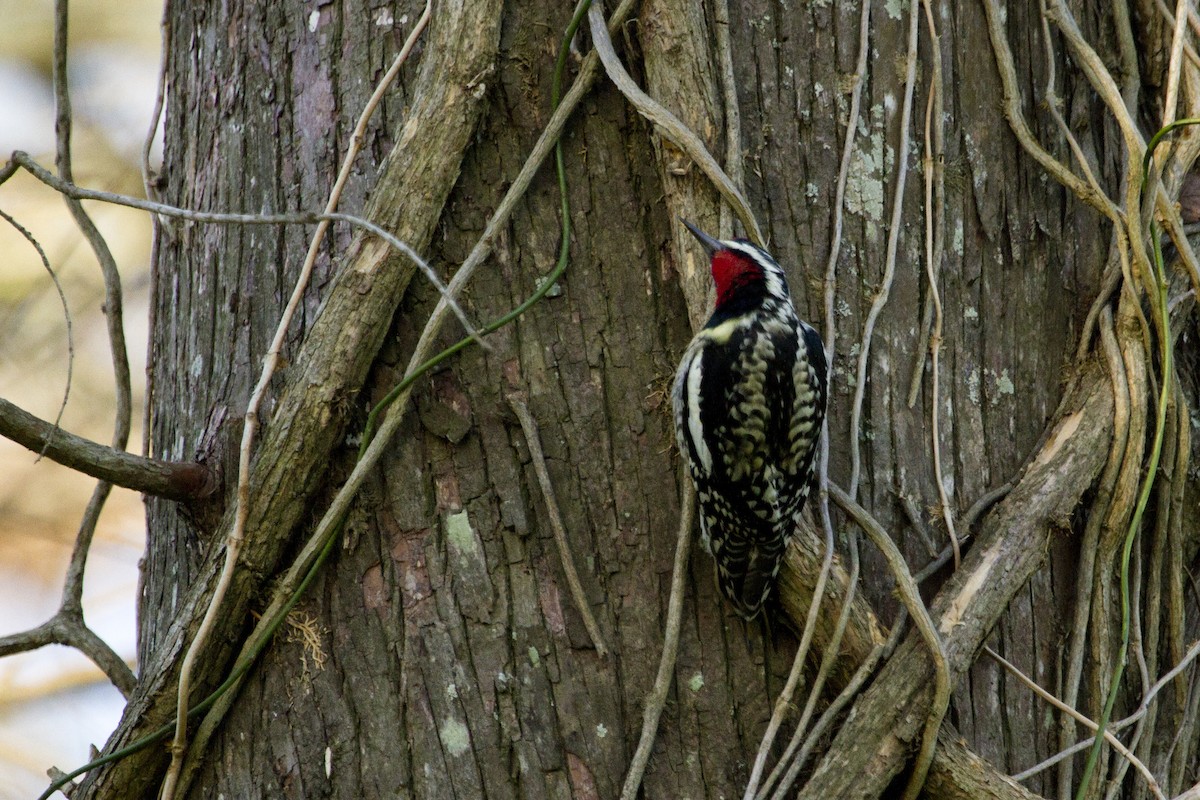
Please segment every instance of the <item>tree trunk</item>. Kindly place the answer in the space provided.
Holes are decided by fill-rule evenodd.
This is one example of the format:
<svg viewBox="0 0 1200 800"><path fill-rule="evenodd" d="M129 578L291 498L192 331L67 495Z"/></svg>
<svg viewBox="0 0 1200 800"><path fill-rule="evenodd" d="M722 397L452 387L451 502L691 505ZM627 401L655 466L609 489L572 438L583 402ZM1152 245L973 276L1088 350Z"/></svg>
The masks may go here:
<svg viewBox="0 0 1200 800"><path fill-rule="evenodd" d="M601 77L562 137L572 212L571 264L556 290L517 321L419 380L399 436L352 506L341 543L246 681L191 775L189 797L617 798L661 651L681 486L666 392L696 314L704 266L671 215L697 209L715 223L717 201L705 178ZM1089 492L1109 453L1113 410L1101 357L1073 358L1110 254L1111 224L1051 179L1017 142L998 105L1003 92L981 3L937 6L940 47L932 51L919 5L874 3L860 120L849 170L837 281L830 421L830 481L849 484L854 446L862 449L860 498L918 570L946 543L933 466L931 364L924 362L915 406L907 403L926 307L923 122L934 58L943 68L945 144L939 447L953 518L1022 471L1054 425L1085 403L1058 410L1068 384L1087 381L1092 439L1052 513L1021 523L1016 504L986 520L963 576L1011 532L1002 522L1026 525L1013 584L994 585L998 606L951 655L957 682L950 719L973 754L953 749L954 761L1015 773L1060 750L1058 720L1017 679L977 652L981 638L1054 692L1062 683ZM322 209L359 112L423 9L409 0L396 6L170 3L164 199L185 207L253 212ZM308 245L312 227L212 226L169 221L160 229L152 351L153 455L219 467L224 488L202 506L153 501L140 616L142 684L110 749L170 717L176 665L214 582L233 503L242 414ZM572 11L563 3L435 2L431 27L372 121L341 207L384 225L421 252L446 281L465 259L548 119L554 54ZM401 379L438 292L374 239L335 225L286 344L287 367L271 385L257 454L249 553L199 677L196 700L222 680L272 586L352 468L367 412ZM729 28L747 196L790 279L797 310L820 329L838 175L858 50L858 5L732 3ZM710 556L696 549L690 561L675 682L643 783L645 798L739 797L797 645L786 625L745 626L716 593ZM635 77L700 135L721 162L727 149L714 4L653 0L613 38ZM476 324L496 319L531 295L554 264L560 237L558 186L548 164L519 202L462 302ZM903 765L929 701L887 694L893 674L920 690L929 683L927 659L916 639L901 647L863 703L895 713L851 720L899 743L874 784L832 757L821 768L849 785L844 796L879 796ZM1079 143L1114 196L1122 180L1123 138L1072 63L1055 54L1060 94ZM526 395L588 604L612 653L598 655L570 595L526 439L505 398ZM1009 4L1005 25L1023 88L1045 86L1048 67L1036 4ZM93 796L153 795L168 756L157 747L92 776ZM885 279L889 234L898 237L895 276L871 343L860 431L850 429L864 324ZM888 566L865 544L861 589L884 621L898 610ZM910 24L921 26L907 149L900 149ZM966 796L948 760L935 765L930 797ZM1024 105L1042 141L1060 142L1054 121L1031 97ZM1175 569L1195 562L1196 520L1179 530ZM845 651L856 662L882 634L862 610L863 639ZM786 575L784 605L802 622L808 600L789 606L806 562ZM901 159L909 165L899 228L890 222ZM1095 717L1106 686L1095 676L1078 704ZM1181 656L1182 635L1162 635L1163 671ZM1114 23L1104 15L1081 22L1099 42ZM1053 770L1024 784L1036 794L1056 791ZM950 582L936 610L946 611L964 579ZM1194 726L1181 752L1196 752Z"/></svg>

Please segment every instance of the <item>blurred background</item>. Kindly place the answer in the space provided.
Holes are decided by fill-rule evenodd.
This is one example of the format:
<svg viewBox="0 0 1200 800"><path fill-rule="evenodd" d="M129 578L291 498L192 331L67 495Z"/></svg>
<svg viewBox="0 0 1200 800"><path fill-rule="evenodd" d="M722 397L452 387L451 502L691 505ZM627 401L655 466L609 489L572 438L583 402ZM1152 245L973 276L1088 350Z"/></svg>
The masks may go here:
<svg viewBox="0 0 1200 800"><path fill-rule="evenodd" d="M75 119L73 146L75 180L86 187L143 196L139 157L151 120L160 54L161 0L73 0L70 9L70 81ZM91 744L101 745L117 723L124 702L119 693L85 657L68 648L50 647L0 660L0 800L32 798L46 788L48 766L69 770L87 761ZM58 609L65 565L94 482L0 438L0 636L43 623ZM0 187L0 206L40 241L66 295L74 340L73 376L62 424L65 429L105 444L111 442L114 408L111 361L102 309L103 287L99 269L60 197L22 172ZM67 326L59 296L35 251L21 235L0 219L0 396L49 421L56 418L69 374ZM48 168L54 166L54 115L51 76L53 9L52 0L0 0L0 154L5 161L13 150L26 150ZM117 489L107 504L88 563L84 597L87 624L132 664L135 652L135 605L138 561L144 548L145 524L140 496ZM151 224L144 213L91 203L87 206L116 256L124 280L126 333L134 385L134 430L128 449L140 452Z"/></svg>

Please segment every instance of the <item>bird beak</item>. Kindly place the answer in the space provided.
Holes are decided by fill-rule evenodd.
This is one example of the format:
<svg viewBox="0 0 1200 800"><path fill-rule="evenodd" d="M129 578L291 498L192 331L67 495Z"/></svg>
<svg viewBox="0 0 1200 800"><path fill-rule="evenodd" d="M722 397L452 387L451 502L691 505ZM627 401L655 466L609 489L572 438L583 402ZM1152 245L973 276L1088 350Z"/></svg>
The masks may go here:
<svg viewBox="0 0 1200 800"><path fill-rule="evenodd" d="M705 249L710 257L720 250L725 249L721 242L705 233L688 221L681 218L680 220Z"/></svg>

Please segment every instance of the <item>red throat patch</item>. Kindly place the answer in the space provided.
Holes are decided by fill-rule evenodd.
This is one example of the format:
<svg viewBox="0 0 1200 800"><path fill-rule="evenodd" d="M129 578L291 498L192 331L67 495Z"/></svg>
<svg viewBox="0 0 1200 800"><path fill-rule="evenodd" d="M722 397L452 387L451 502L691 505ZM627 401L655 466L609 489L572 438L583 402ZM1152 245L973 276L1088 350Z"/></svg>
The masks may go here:
<svg viewBox="0 0 1200 800"><path fill-rule="evenodd" d="M717 297L716 303L718 307L731 298L737 289L764 277L762 269L754 260L734 251L728 250L719 250L712 256L711 270L716 287Z"/></svg>

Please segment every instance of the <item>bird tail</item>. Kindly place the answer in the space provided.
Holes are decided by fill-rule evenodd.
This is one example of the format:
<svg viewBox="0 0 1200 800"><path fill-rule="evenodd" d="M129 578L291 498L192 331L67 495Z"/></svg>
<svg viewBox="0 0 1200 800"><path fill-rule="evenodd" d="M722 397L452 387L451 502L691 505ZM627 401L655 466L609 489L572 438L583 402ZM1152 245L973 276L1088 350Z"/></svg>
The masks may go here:
<svg viewBox="0 0 1200 800"><path fill-rule="evenodd" d="M739 616L748 621L758 615L774 588L781 555L753 545L748 548L744 562L740 558L733 565L733 570L717 569L718 584L722 593L730 602Z"/></svg>

